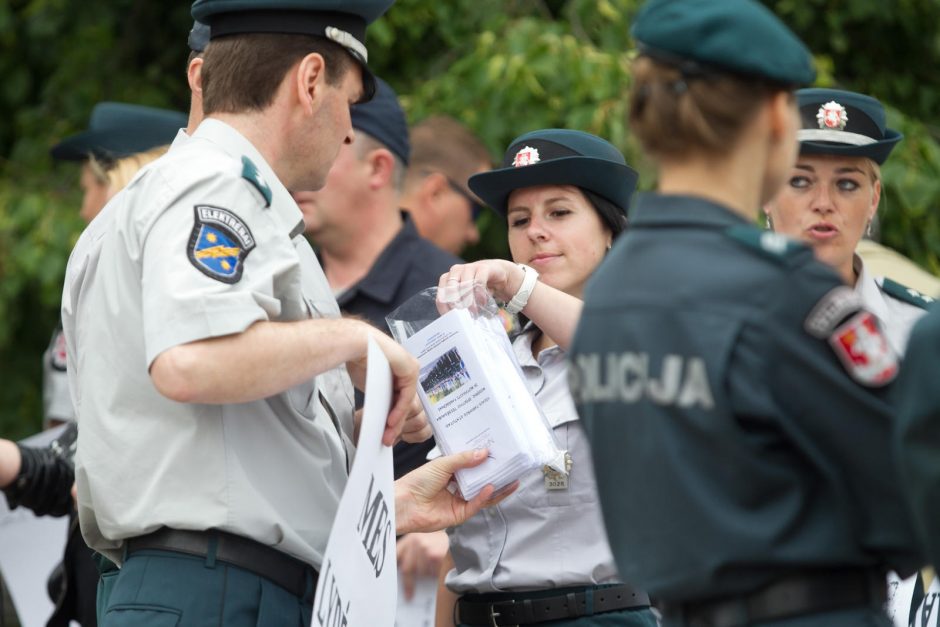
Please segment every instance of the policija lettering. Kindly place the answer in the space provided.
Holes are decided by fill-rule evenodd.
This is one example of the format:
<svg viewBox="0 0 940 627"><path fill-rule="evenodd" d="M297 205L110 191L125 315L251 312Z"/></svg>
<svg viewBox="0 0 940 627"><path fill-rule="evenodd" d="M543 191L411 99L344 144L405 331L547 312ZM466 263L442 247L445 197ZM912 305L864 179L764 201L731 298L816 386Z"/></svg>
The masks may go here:
<svg viewBox="0 0 940 627"><path fill-rule="evenodd" d="M593 354L578 355L574 368L569 369L570 386L576 401L581 403L622 401L628 403L638 402L643 397L658 405L674 405L685 408L699 407L708 410L715 407L704 360L699 357L686 358L678 355L667 355L663 357L658 378L650 370L649 356L644 353L623 352L603 355Z"/></svg>
<svg viewBox="0 0 940 627"><path fill-rule="evenodd" d="M381 490L375 490L373 496L374 474L370 479L369 486L358 523L356 528L368 557L374 569L376 579L380 576L384 567L388 541L392 534L391 522L387 502Z"/></svg>

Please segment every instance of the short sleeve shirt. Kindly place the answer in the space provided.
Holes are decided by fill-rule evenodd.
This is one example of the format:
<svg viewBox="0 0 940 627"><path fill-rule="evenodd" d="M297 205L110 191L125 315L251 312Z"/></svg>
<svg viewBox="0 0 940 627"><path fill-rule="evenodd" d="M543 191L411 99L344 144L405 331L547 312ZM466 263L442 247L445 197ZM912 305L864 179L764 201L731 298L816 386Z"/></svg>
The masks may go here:
<svg viewBox="0 0 940 627"><path fill-rule="evenodd" d="M337 297L341 310L345 313L362 316L384 332L389 333L385 318L399 306L423 289L436 287L440 276L456 264L462 263L461 259L439 248L420 236L409 214L402 211L403 221L401 229L376 260L365 277ZM398 478L425 463L427 455L434 446L434 439L430 438L424 442L418 443L398 442L394 448L394 477ZM362 395L357 392L357 402L361 405Z"/></svg>
<svg viewBox="0 0 940 627"><path fill-rule="evenodd" d="M548 490L542 471L533 471L523 477L517 492L498 505L480 512L461 526L448 530L455 567L446 578L447 587L459 593L537 590L559 587L612 583L618 578L602 522L589 446L580 424L568 388L565 352L556 346L542 350L536 359L532 353L532 343L537 331L531 324L528 330L515 338L513 346L530 390L534 395L554 431L556 442L572 456L572 465L566 489Z"/></svg>
<svg viewBox="0 0 940 627"><path fill-rule="evenodd" d="M190 139L176 142L167 155L142 170L85 230L70 258L63 298L63 317L75 405L81 424L76 469L82 529L91 547L117 559L123 540L165 526L181 529L217 528L268 544L318 568L346 477L352 446L352 388L344 367L337 368L271 397L247 403L210 405L177 403L162 396L150 380L149 369L157 355L177 345L239 333L259 321L285 322L339 316L339 310L311 248L304 238L301 212L256 148L230 125L208 118Z"/></svg>

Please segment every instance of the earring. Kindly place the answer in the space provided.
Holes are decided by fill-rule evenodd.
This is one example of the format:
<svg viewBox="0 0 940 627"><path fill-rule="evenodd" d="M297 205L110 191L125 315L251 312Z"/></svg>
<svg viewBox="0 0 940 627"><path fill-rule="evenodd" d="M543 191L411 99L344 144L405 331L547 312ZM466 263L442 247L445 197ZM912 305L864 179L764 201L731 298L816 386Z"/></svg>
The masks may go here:
<svg viewBox="0 0 940 627"><path fill-rule="evenodd" d="M872 235L872 220L869 220L867 224L866 231L866 236L870 238Z"/></svg>
<svg viewBox="0 0 940 627"><path fill-rule="evenodd" d="M765 228L768 230L773 230L773 225L772 220L769 214L765 214Z"/></svg>

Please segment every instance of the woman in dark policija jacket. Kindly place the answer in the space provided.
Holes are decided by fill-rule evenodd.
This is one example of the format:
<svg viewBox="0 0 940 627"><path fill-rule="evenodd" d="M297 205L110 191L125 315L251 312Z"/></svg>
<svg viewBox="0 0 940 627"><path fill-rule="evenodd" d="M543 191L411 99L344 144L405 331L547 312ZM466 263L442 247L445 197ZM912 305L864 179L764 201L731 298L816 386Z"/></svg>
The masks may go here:
<svg viewBox="0 0 940 627"><path fill-rule="evenodd" d="M660 601L665 627L764 625L776 627L890 625L882 610L887 569L910 575L922 560L901 502L889 449L892 417L884 392L897 373L898 361L876 319L833 271L815 260L811 249L782 235L756 228L753 220L793 171L800 123L793 89L814 80L811 56L801 42L761 4L750 0L651 0L641 9L632 31L641 53L634 64L630 108L630 127L660 171L657 192L640 198L631 214L631 229L612 250L587 287L584 308L572 350L572 391L591 443L606 528L621 577Z"/></svg>

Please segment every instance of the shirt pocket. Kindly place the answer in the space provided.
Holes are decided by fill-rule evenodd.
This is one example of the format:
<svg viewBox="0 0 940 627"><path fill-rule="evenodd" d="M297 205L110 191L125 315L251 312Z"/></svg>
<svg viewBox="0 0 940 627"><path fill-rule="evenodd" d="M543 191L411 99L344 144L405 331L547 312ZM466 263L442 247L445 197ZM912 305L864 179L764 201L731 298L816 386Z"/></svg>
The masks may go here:
<svg viewBox="0 0 940 627"><path fill-rule="evenodd" d="M569 476L569 488L558 490L547 490L545 483L544 466L529 472L521 478L521 483L518 493L520 501L533 508L554 507L564 507L572 504L570 474ZM554 438L559 448L563 450L568 450L568 444L569 426L573 423L567 422L556 427L553 431Z"/></svg>

